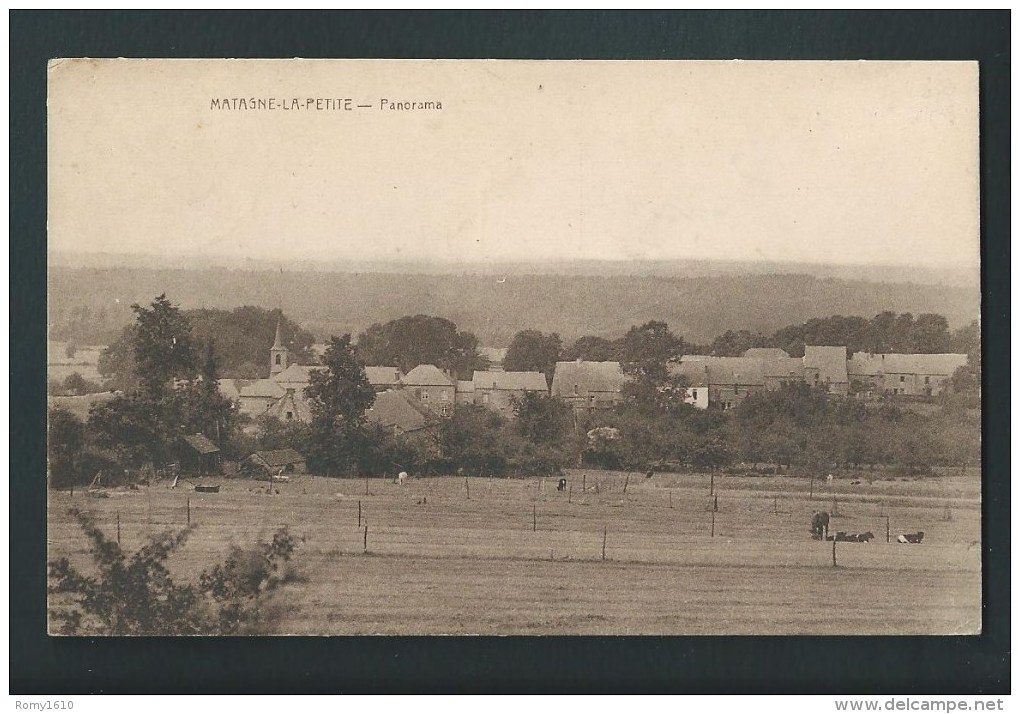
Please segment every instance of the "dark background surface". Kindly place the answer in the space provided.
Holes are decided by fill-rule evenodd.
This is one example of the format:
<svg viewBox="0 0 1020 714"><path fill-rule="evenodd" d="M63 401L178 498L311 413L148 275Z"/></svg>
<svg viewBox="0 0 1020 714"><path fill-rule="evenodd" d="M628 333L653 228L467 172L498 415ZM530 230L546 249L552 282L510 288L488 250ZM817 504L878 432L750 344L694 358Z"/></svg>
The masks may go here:
<svg viewBox="0 0 1020 714"><path fill-rule="evenodd" d="M1010 577L1009 508L1009 280L1010 12L978 12L418 12L11 12L10 17L10 347L10 599L10 693L674 692L679 693L1009 693ZM710 638L430 638L63 639L46 637L45 605L46 63L52 57L311 57L630 59L911 59L980 60L981 198L985 425L984 542L985 634L976 637L833 638L829 637ZM827 592L824 581L804 598L853 596Z"/></svg>

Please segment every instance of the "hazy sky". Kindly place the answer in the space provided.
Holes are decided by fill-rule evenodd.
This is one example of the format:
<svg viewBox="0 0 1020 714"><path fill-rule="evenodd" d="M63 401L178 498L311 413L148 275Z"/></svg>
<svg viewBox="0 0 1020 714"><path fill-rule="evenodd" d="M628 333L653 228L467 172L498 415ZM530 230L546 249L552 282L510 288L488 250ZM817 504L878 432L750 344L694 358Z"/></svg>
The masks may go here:
<svg viewBox="0 0 1020 714"><path fill-rule="evenodd" d="M977 63L750 62L154 61L113 60L56 62L49 70L50 250L291 259L439 260L652 259L708 258L972 266L978 263ZM213 109L212 99L274 98L275 109ZM381 99L442 102L442 110L380 110ZM353 111L311 108L308 98L352 99ZM302 110L282 108L297 98Z"/></svg>

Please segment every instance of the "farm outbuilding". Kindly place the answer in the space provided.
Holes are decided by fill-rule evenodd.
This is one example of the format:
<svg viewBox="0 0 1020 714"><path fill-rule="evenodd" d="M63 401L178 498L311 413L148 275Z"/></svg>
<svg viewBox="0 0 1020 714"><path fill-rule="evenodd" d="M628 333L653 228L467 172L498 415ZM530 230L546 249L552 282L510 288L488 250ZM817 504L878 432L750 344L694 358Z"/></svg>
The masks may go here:
<svg viewBox="0 0 1020 714"><path fill-rule="evenodd" d="M289 474L294 473L303 473L306 469L305 457L293 449L285 448L286 449L256 451L244 461L243 470L248 474L262 474L271 473L275 475L281 473Z"/></svg>
<svg viewBox="0 0 1020 714"><path fill-rule="evenodd" d="M202 474L220 473L220 449L204 435L200 434L184 435L179 441L175 450L182 470L186 472Z"/></svg>

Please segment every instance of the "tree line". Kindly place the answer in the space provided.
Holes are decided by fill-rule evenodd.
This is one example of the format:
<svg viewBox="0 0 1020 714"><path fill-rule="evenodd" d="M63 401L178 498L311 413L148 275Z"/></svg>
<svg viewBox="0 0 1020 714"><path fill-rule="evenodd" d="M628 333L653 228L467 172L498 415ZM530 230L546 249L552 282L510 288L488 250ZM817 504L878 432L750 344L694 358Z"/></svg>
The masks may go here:
<svg viewBox="0 0 1020 714"><path fill-rule="evenodd" d="M313 414L309 424L281 423L265 417L249 425L219 393L220 343L194 329L193 317L159 295L149 307L131 306L137 318L130 332L131 386L111 400L94 406L85 423L65 411L50 412L50 471L55 485L86 481L100 468L115 473L149 464L158 467L174 460L174 447L185 434L202 433L219 445L227 458L239 460L257 448L297 448L315 473L342 475L412 470L439 473L551 473L572 463L643 469L665 464L717 469L741 463L770 464L773 469L895 468L919 474L932 466L976 463L980 456L980 427L966 391L977 389L974 380L953 379L958 393L948 393L927 417L888 402L874 405L824 395L803 384L750 396L730 412L698 410L685 403L685 385L667 366L691 348L661 320L634 326L617 340L600 343L583 337L566 350L553 350L559 337L534 331L520 332L506 355L505 369L546 369L577 347L610 348L629 376L618 407L576 414L566 403L547 395L529 395L515 403L510 419L479 407L461 405L450 419L436 419L431 428L413 438L401 437L370 422L365 414L375 397L365 375L366 352L372 362L383 353L416 350L407 365L424 359L451 369L478 368L468 360L478 345L451 322L425 316L408 317L370 328L364 352L347 335L331 338L306 393ZM438 339L423 339L420 331L433 330Z"/></svg>

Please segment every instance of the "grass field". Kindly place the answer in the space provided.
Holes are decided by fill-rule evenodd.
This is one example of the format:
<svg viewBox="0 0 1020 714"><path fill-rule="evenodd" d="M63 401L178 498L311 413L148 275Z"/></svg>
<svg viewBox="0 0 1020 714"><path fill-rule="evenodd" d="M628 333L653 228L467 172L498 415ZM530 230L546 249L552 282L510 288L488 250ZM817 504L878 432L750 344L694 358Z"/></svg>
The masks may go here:
<svg viewBox="0 0 1020 714"><path fill-rule="evenodd" d="M119 517L124 548L133 549L151 533L185 526L189 505L195 533L171 562L175 575L186 579L222 560L229 544L248 545L285 525L303 541L294 558L304 577L278 595L285 615L277 630L282 634L664 634L950 634L981 631L980 475L975 471L912 481L815 482L812 500L807 479L716 476L719 511L712 515L709 475L568 472L570 491L557 492L555 479L422 478L404 483L299 476L266 495L266 484L244 480L204 479L222 486L219 494L196 493L184 482L172 491L165 482L137 491L111 491L111 498L91 498L77 490L72 503L89 508L112 537ZM50 492L49 553L89 566L82 533L67 513L73 497L66 491ZM831 531L875 532L876 542L835 544L838 567L832 567L832 543L812 540L808 531L812 513L835 506ZM922 545L897 545L896 534L924 530ZM885 543L887 515L893 542Z"/></svg>

